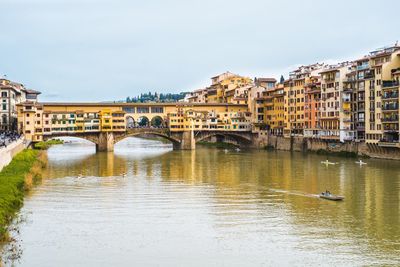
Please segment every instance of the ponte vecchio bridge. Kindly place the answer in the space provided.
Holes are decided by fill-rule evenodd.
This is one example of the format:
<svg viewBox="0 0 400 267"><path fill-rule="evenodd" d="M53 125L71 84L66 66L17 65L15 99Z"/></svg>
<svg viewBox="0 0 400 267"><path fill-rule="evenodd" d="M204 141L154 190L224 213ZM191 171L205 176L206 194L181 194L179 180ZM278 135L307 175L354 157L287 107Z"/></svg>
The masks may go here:
<svg viewBox="0 0 400 267"><path fill-rule="evenodd" d="M150 134L162 137L171 141L174 149L195 149L197 141L210 140L228 142L241 146L252 147L257 134L252 133L251 115L248 111L248 106L241 104L213 104L171 103L42 103L26 102L18 106L18 120L20 132L24 134L27 139L33 142L45 141L51 138L69 136L86 139L96 144L96 151L113 151L114 144L127 137Z"/></svg>

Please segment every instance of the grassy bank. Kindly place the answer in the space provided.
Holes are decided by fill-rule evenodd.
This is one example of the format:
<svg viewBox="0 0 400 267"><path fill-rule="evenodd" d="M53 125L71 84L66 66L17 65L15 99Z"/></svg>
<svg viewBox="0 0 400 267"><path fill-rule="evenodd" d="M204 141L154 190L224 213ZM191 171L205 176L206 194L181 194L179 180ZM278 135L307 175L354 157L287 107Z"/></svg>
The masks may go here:
<svg viewBox="0 0 400 267"><path fill-rule="evenodd" d="M229 143L219 142L208 142L202 141L195 144L208 147L213 147L221 149L235 149L237 146L234 145Z"/></svg>
<svg viewBox="0 0 400 267"><path fill-rule="evenodd" d="M41 179L41 173L47 162L46 154L44 152L28 149L21 152L14 157L10 164L3 168L3 169L0 173L0 241L5 241L8 239L7 230L7 226L14 217L17 211L19 210L23 203L24 193L30 189L34 183Z"/></svg>
<svg viewBox="0 0 400 267"><path fill-rule="evenodd" d="M50 146L59 144L63 144L64 142L63 140L57 139L53 139L46 141L42 141L34 144L34 147L35 149L44 150L48 149Z"/></svg>

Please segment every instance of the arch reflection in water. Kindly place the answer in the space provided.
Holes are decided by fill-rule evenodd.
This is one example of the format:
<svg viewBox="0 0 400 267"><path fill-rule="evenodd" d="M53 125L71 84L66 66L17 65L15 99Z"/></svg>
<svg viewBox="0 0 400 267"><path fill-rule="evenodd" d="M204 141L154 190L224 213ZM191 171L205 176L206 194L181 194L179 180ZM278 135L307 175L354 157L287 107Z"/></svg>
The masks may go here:
<svg viewBox="0 0 400 267"><path fill-rule="evenodd" d="M63 145L55 146L48 150L49 165L45 176L50 178L72 176L117 176L128 172L128 166L132 160L158 156L168 152L172 150L172 146L169 142L153 141L149 142L147 139L137 138L127 138L117 144L114 152L106 152L96 153L94 145L90 142L82 139L74 138L62 138L67 142ZM132 165L138 165L134 161Z"/></svg>
<svg viewBox="0 0 400 267"><path fill-rule="evenodd" d="M300 261L305 264L369 265L374 264L400 264L398 257L400 234L399 198L400 170L397 162L372 160L362 168L354 164L354 159L332 158L338 165L326 167L318 163L326 158L311 154L257 151L236 153L213 149L198 149L194 151L173 151L170 145L155 141L132 138L117 146L114 153L89 154L79 161L69 160L59 161L63 150L68 152L68 144L49 149L49 174L41 186L37 187L27 199L23 211L30 216L29 223L21 226L21 242L24 252L21 265L31 266L49 261L58 266L82 264L86 266L96 266L100 258L103 264L117 265L128 264L152 265L163 259L163 265L189 265L195 257L197 265L262 265L292 264ZM313 196L326 189L345 196L346 200L342 204L324 201ZM71 186L71 173L84 172L88 176L79 180L79 186ZM116 177L123 171L127 173L126 178Z"/></svg>

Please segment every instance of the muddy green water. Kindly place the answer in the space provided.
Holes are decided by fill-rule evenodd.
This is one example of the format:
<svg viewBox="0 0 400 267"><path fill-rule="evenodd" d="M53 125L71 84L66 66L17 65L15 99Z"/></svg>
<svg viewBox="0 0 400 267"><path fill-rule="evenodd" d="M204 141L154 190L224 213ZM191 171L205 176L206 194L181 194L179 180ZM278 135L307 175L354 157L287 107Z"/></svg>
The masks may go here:
<svg viewBox="0 0 400 267"><path fill-rule="evenodd" d="M367 165L359 166L353 159L284 152L218 150L210 148L200 148L195 151L172 151L171 145L152 140L130 138L118 143L114 153L95 153L93 145L80 141L52 147L48 152L49 165L45 172L43 181L26 198L21 214L23 219L14 235L21 258L13 262L15 266L264 266L341 266L400 265L400 162L366 159ZM334 202L320 199L315 195L326 189L344 196L344 202ZM338 164L327 166L320 163L328 158Z"/></svg>

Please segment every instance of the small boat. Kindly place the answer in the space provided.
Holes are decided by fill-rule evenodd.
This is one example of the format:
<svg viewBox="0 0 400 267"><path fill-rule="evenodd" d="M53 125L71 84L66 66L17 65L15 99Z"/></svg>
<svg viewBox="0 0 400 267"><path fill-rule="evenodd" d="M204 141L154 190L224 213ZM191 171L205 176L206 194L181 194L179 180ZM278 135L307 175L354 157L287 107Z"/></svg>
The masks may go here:
<svg viewBox="0 0 400 267"><path fill-rule="evenodd" d="M344 197L342 196L335 195L331 194L328 190L328 192L321 192L323 193L319 194L319 197L325 199L335 201L340 201L344 199Z"/></svg>
<svg viewBox="0 0 400 267"><path fill-rule="evenodd" d="M321 161L321 164L331 165L335 165L337 163L331 162L330 163L327 159L326 161Z"/></svg>
<svg viewBox="0 0 400 267"><path fill-rule="evenodd" d="M362 165L366 165L367 163L362 161L361 158L360 160L355 162L357 164Z"/></svg>
<svg viewBox="0 0 400 267"><path fill-rule="evenodd" d="M242 151L239 149L241 148L239 148L234 149L238 152Z"/></svg>

